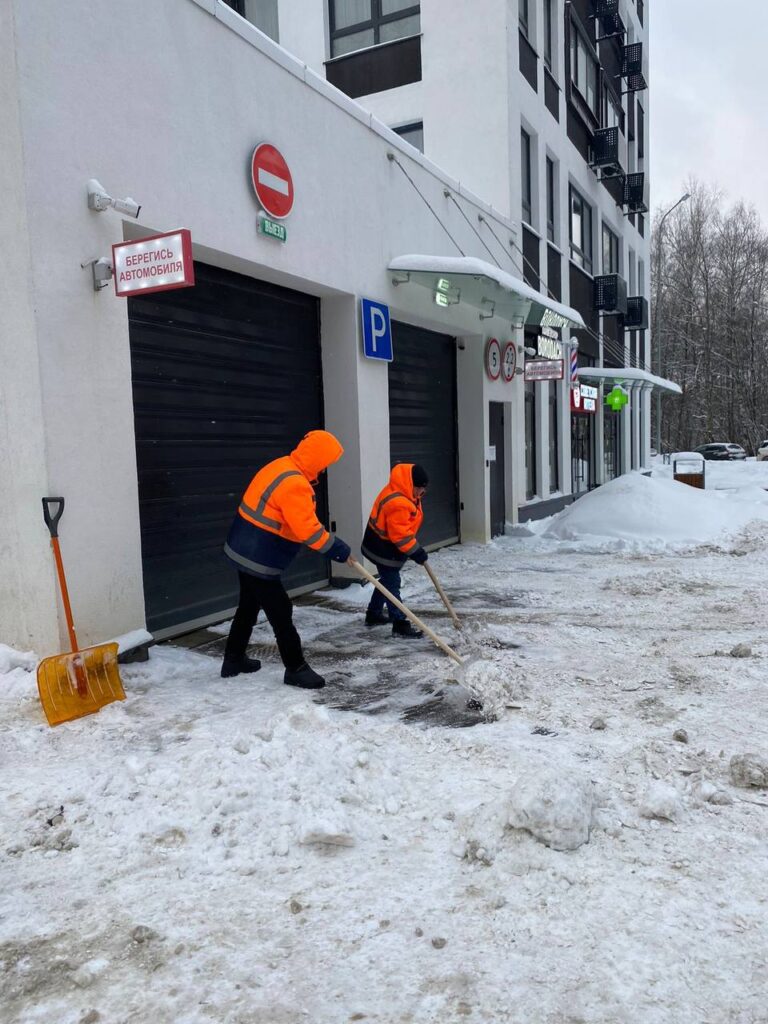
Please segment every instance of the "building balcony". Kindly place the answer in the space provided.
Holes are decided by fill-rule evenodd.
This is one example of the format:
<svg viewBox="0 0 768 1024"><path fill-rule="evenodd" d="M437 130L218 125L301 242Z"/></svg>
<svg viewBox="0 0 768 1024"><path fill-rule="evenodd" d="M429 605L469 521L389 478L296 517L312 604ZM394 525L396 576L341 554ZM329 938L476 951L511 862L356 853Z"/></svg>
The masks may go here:
<svg viewBox="0 0 768 1024"><path fill-rule="evenodd" d="M627 288L626 281L618 274L611 274L594 277L593 309L606 315L616 315L625 316L627 311Z"/></svg>

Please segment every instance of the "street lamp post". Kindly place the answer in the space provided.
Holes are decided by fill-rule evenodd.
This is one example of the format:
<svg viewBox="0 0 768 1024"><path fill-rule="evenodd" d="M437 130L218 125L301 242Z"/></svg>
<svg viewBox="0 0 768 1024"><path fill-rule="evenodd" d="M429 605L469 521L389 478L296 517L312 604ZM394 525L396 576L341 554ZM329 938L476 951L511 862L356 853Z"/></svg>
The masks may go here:
<svg viewBox="0 0 768 1024"><path fill-rule="evenodd" d="M655 343L656 347L656 370L658 378L662 376L661 339L662 309L662 284L664 259L663 236L663 226L668 216L681 204L691 198L687 191L661 218L658 230L659 258L656 309ZM661 455L661 389L656 387L656 433L655 444L657 455Z"/></svg>

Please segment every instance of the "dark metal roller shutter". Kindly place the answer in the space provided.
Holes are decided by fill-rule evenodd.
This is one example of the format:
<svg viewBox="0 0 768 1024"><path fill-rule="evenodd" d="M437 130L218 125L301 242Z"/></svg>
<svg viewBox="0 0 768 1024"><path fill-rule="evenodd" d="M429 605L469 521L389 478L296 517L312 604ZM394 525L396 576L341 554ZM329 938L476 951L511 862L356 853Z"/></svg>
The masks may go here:
<svg viewBox="0 0 768 1024"><path fill-rule="evenodd" d="M430 482L425 502L425 520L418 538L425 544L450 543L459 540L458 476L455 339L398 322L393 322L394 361L389 365L389 401L391 462L421 463L429 474Z"/></svg>
<svg viewBox="0 0 768 1024"><path fill-rule="evenodd" d="M237 573L221 551L228 528L244 489L258 467L290 451L307 431L323 426L323 410L318 301L313 297L196 262L196 286L128 301L145 599L148 628L165 636L226 612L237 604ZM292 589L327 581L327 561L304 548L284 580ZM318 489L318 515L327 522L325 489Z"/></svg>

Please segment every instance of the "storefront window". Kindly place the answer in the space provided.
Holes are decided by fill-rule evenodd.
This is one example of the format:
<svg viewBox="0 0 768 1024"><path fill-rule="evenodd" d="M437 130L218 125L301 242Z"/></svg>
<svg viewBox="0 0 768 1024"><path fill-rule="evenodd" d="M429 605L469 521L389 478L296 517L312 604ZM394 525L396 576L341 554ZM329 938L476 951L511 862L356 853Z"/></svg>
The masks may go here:
<svg viewBox="0 0 768 1024"><path fill-rule="evenodd" d="M580 414L572 416L571 441L572 476L572 490L574 494L581 494L594 487L594 436L593 432L594 416Z"/></svg>
<svg viewBox="0 0 768 1024"><path fill-rule="evenodd" d="M536 384L528 381L525 386L525 442L526 464L526 498L530 500L537 494L536 454Z"/></svg>
<svg viewBox="0 0 768 1024"><path fill-rule="evenodd" d="M549 458L550 480L550 492L556 492L560 489L559 466L559 428L558 405L558 387L557 382L551 381L549 387Z"/></svg>

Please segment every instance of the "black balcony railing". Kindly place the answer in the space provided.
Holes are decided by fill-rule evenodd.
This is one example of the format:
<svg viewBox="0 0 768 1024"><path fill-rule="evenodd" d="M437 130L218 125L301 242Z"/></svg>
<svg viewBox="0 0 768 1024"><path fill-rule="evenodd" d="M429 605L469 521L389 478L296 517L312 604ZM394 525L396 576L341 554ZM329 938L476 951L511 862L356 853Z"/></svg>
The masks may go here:
<svg viewBox="0 0 768 1024"><path fill-rule="evenodd" d="M593 307L595 311L599 311L606 315L625 315L627 311L627 287L626 282L618 273L594 277L594 288Z"/></svg>
<svg viewBox="0 0 768 1024"><path fill-rule="evenodd" d="M621 164L619 147L620 139L620 132L617 126L597 130L594 134L592 144L592 158L589 165L596 169L599 169L601 178L619 177L625 173Z"/></svg>
<svg viewBox="0 0 768 1024"><path fill-rule="evenodd" d="M623 205L626 213L635 214L642 214L648 211L646 196L646 180L644 172L626 174L623 185Z"/></svg>
<svg viewBox="0 0 768 1024"><path fill-rule="evenodd" d="M649 325L649 311L648 300L643 296L633 296L627 298L627 310L624 316L624 330L646 330Z"/></svg>

